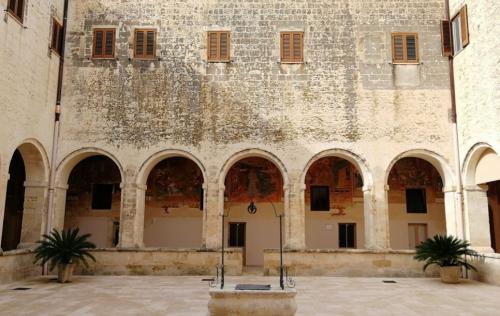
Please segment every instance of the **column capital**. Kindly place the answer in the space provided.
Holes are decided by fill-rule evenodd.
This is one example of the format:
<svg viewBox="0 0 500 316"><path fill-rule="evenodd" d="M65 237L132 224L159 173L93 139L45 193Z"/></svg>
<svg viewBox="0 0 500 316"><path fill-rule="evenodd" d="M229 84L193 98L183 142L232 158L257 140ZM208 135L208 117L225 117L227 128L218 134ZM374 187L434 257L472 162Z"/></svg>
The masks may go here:
<svg viewBox="0 0 500 316"><path fill-rule="evenodd" d="M146 184L136 183L135 184L136 189L143 191L146 191L147 190L147 186ZM121 188L123 188L129 185L129 184L134 185L133 183L123 183L123 181L120 185Z"/></svg>
<svg viewBox="0 0 500 316"><path fill-rule="evenodd" d="M69 185L67 184L56 184L54 187L54 189L58 190L62 190L67 191L69 187Z"/></svg>
<svg viewBox="0 0 500 316"><path fill-rule="evenodd" d="M387 191L391 190L390 189L390 186L386 184L384 186L384 190Z"/></svg>
<svg viewBox="0 0 500 316"><path fill-rule="evenodd" d="M447 187L443 187L442 191L443 193L447 193L456 192L456 187L454 186L445 186Z"/></svg>
<svg viewBox="0 0 500 316"><path fill-rule="evenodd" d="M464 191L481 192L487 192L488 190L488 186L486 185L466 185L468 186L464 186Z"/></svg>
<svg viewBox="0 0 500 316"><path fill-rule="evenodd" d="M366 185L362 187L362 191L365 193L368 193L372 191L372 186Z"/></svg>
<svg viewBox="0 0 500 316"><path fill-rule="evenodd" d="M24 187L26 188L30 187L31 188L44 188L48 187L48 183L49 184L47 181L25 181L24 183Z"/></svg>

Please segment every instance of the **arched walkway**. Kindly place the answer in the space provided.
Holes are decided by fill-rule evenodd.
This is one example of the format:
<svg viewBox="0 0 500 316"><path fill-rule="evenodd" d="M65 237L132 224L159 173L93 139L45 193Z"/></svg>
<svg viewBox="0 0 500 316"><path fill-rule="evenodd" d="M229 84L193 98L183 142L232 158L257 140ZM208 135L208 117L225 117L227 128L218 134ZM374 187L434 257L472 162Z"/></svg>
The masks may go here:
<svg viewBox="0 0 500 316"><path fill-rule="evenodd" d="M286 170L280 160L272 154L258 150L248 150L234 155L226 162L221 170L219 181L223 181L223 196L219 198L223 203L223 207L226 218L224 228L226 237L225 242L227 247L242 248L243 252L244 264L250 266L263 266L263 249L279 248L279 219L276 215L284 215L285 221L290 215L286 213L285 191L287 178Z"/></svg>
<svg viewBox="0 0 500 316"><path fill-rule="evenodd" d="M465 160L463 167L464 189L464 205L466 238L470 241L472 246L478 250L484 252L500 252L500 157L493 147L486 143L478 143L471 148L467 154Z"/></svg>
<svg viewBox="0 0 500 316"><path fill-rule="evenodd" d="M306 246L313 249L364 248L365 231L364 210L364 178L371 179L371 175L361 159L350 153L338 150L331 150L315 156L308 164L308 168L304 174L305 188L305 228ZM364 170L364 177L361 171ZM350 158L348 160L342 157Z"/></svg>
<svg viewBox="0 0 500 316"><path fill-rule="evenodd" d="M61 161L56 172L56 181L52 227L59 229L74 227L79 227L81 232L92 234L90 240L101 248L116 247L120 239L120 228L122 204L122 192L123 170L117 159L106 151L94 147L73 152Z"/></svg>
<svg viewBox="0 0 500 316"><path fill-rule="evenodd" d="M0 231L2 238L2 249L6 251L18 248L29 247L35 244L40 238L44 228L44 218L47 194L48 174L48 161L46 153L42 145L36 140L30 139L25 141L15 150L10 161L8 180L6 188L6 196L2 228Z"/></svg>
<svg viewBox="0 0 500 316"><path fill-rule="evenodd" d="M437 170L431 162L439 159L434 160L425 155L415 155L419 157L404 156L392 164L387 180L388 190L389 219L390 231L390 244L392 249L414 249L421 242L437 234L446 234L445 198L443 190L443 179L441 174L446 175L445 168L440 164L441 173Z"/></svg>

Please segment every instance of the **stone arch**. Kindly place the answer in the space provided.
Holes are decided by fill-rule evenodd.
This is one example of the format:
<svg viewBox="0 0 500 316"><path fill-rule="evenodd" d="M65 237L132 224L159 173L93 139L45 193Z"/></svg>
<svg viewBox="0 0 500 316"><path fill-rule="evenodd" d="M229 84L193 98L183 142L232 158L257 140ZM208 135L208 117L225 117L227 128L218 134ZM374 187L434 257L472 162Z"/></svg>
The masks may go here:
<svg viewBox="0 0 500 316"><path fill-rule="evenodd" d="M18 196L21 210L17 211L18 224L15 229L16 239L17 244L9 248L20 248L31 247L40 237L44 229L45 218L44 217L46 205L49 171L48 157L44 147L38 140L31 138L23 141L16 148L8 161L8 169L13 162L14 156L19 157L19 166L24 169L22 173L23 181L19 183L19 190L22 190L22 195ZM7 231L0 227L0 237L3 233L11 235L13 227L5 227ZM2 216L2 226L13 226L6 222L4 222L13 216ZM8 201L6 201L5 208L5 212L13 213L7 209ZM9 175L9 179L14 179L15 175ZM7 182L6 190L11 185Z"/></svg>
<svg viewBox="0 0 500 316"><path fill-rule="evenodd" d="M498 245L500 241L500 203L498 203L500 192L500 179L497 178L498 174L498 170L499 156L499 151L487 142L479 142L470 148L465 157L462 170L464 202L464 222L465 238L470 241L472 246L477 250L481 252L500 252ZM478 169L484 169L482 173L482 181L478 179ZM489 171L492 165L494 170Z"/></svg>
<svg viewBox="0 0 500 316"><path fill-rule="evenodd" d="M468 186L472 185L476 185L475 177L476 173L476 168L482 156L486 151L490 150L498 155L499 151L495 150L490 144L484 142L480 142L471 147L467 153L465 157L462 169L462 176L464 180L464 185Z"/></svg>
<svg viewBox="0 0 500 316"><path fill-rule="evenodd" d="M246 158L254 157L258 157L266 159L272 162L280 171L283 181L284 187L287 188L289 184L289 179L287 170L285 166L281 160L275 155L268 151L260 149L255 148L251 148L240 151L230 156L225 162L219 172L218 181L219 187L223 188L226 176L229 170L239 161Z"/></svg>
<svg viewBox="0 0 500 316"><path fill-rule="evenodd" d="M457 214L455 204L455 180L452 170L444 158L435 152L424 149L413 149L397 155L391 162L386 170L384 181L386 186L388 201L388 213L391 249L413 249L420 242L436 234L446 234L457 235L460 230L459 214ZM426 178L412 178L408 174L402 178L396 177L394 181L400 181L404 189L403 193L395 187L389 186L389 177L398 163L409 158L420 159L424 164L416 160L411 164L415 163L414 170L419 170L433 181L440 181L431 174L436 171L442 183L442 191L435 189L440 187L437 182L427 182ZM426 164L431 166L434 170L426 168ZM407 178L414 179L407 183ZM416 207L412 200L417 201Z"/></svg>
<svg viewBox="0 0 500 316"><path fill-rule="evenodd" d="M307 163L301 174L299 184L304 187L301 196L301 212L304 222L305 246L309 248L334 248L344 247L341 243L339 237L341 228L343 229L342 219L348 218L349 225L356 227L353 230L355 248L368 248L372 246L369 243L372 225L371 196L370 196L373 185L373 179L372 174L365 159L354 153L346 149L334 148L322 151L314 155ZM339 212L343 216L339 218L331 215L331 211L325 212L315 212L307 209L307 190L306 177L315 165L323 159L328 159L331 158L339 158L346 161L352 165L362 177L363 185L361 194L362 198L362 205L358 197L354 197L354 191L351 191L353 202L356 198L356 203L341 203L337 205L341 206L334 213ZM331 228L327 230L317 229L326 225Z"/></svg>
<svg viewBox="0 0 500 316"><path fill-rule="evenodd" d="M162 170L171 170L168 163L180 163L186 166L184 162L174 159L179 158L185 159L196 166L201 173L203 179L202 188L202 193L200 205L200 210L204 211L206 203L206 198L207 194L206 189L208 180L206 169L200 160L192 154L184 150L168 149L155 153L143 162L136 173L135 182L137 189L137 225L141 227L140 234L140 244L149 247L190 248L198 248L204 244L204 235L206 216L206 212L201 213L196 211L191 203L180 205L169 199L176 198L171 196L165 195L158 197L158 200L152 200L146 199L147 186L150 176L154 175L155 167L166 168ZM153 206L160 201L165 202L164 213L159 214L157 210L159 205ZM186 235L186 231L192 232ZM173 179L171 183L177 182ZM196 233L199 228L199 235ZM187 167L191 168L188 163ZM167 234L161 233L166 231ZM172 174L176 178L175 174Z"/></svg>
<svg viewBox="0 0 500 316"><path fill-rule="evenodd" d="M443 185L445 189L452 188L455 186L455 179L451 168L444 158L440 155L432 151L425 149L413 149L401 153L392 159L385 172L384 184L387 185L390 173L396 163L403 158L417 158L422 159L430 163L437 170L441 177L443 181Z"/></svg>
<svg viewBox="0 0 500 316"><path fill-rule="evenodd" d="M50 229L55 228L60 230L64 229L65 225L66 207L67 191L69 187L68 181L72 172L79 164L81 162L88 158L99 156L105 157L111 161L118 170L120 177L120 186L121 188L125 180L124 170L121 163L114 155L103 149L93 147L89 147L73 151L64 157L58 165L55 176L55 183L52 210L50 217ZM119 209L121 214L123 202L123 194L120 195L120 204ZM118 230L118 224L110 223L114 226L108 229Z"/></svg>
<svg viewBox="0 0 500 316"><path fill-rule="evenodd" d="M62 160L58 165L56 172L56 186L60 186L64 187L67 186L68 179L71 172L76 165L83 160L90 157L95 156L101 155L106 157L110 159L115 163L119 170L122 181L123 182L125 178L124 170L120 162L114 155L109 152L105 150L93 147L88 147L90 148L85 148L74 151L67 155Z"/></svg>
<svg viewBox="0 0 500 316"><path fill-rule="evenodd" d="M344 159L348 161L356 167L361 174L363 179L363 183L365 187L372 187L373 183L373 179L372 174L365 159L362 158L358 155L350 151L343 149L329 149L318 153L315 155L308 161L301 174L300 183L305 183L305 179L308 171L313 164L317 161L323 158L330 157L336 157Z"/></svg>
<svg viewBox="0 0 500 316"><path fill-rule="evenodd" d="M136 180L136 184L143 186L146 185L147 179L152 169L160 162L166 159L176 157L181 157L186 158L194 162L199 168L202 172L204 180L204 185L208 183L206 169L199 159L190 153L186 151L182 150L169 149L167 150L163 150L154 154L144 161L137 172Z"/></svg>

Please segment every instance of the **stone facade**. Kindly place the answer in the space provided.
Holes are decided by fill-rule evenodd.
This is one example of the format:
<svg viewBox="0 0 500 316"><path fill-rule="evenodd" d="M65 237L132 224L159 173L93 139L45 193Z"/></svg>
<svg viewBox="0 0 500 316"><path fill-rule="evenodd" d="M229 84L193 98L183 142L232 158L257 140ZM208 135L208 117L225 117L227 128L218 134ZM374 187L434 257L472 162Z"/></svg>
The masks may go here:
<svg viewBox="0 0 500 316"><path fill-rule="evenodd" d="M9 77L3 76L1 90L14 91L28 82L35 87L31 95L6 100L7 115L3 119L1 163L0 205L4 204L10 158L17 145L26 165L25 218L22 228L36 226L62 229L86 217L86 227L100 227L110 233L119 222L118 248L139 248L137 252L104 251L97 254L112 266L122 257L139 264L153 235L161 235L161 222L190 213L198 228L194 233L182 218L167 228L198 235L192 240L203 250L217 250L222 246L221 214L226 213L225 234L230 236L229 222L254 221L252 235L270 242L258 244L260 248L277 248L279 234L275 212L283 214L283 238L286 249L295 251L309 260L306 248L323 242L307 235L322 230L329 239L342 221L357 224L357 247L369 252L380 251L391 257L401 255L397 262L407 262L409 254L391 253L391 248L405 248L408 243L408 223L429 224L429 233L462 234L459 181L450 116L451 109L448 59L441 55L440 20L445 16L445 3L441 0L370 1L358 0L279 1L179 0L154 1L132 0L82 0L70 2L68 19L60 130L58 125L57 142L52 150L53 115L58 61L40 38L50 40L50 15L61 17L62 1L36 6L35 0L28 3L26 30L7 17L0 29L13 44L21 45L24 34L30 34L39 41L26 40L33 56L21 65L8 61ZM149 178L158 163L173 157L187 158L195 164L202 179L202 212L191 204L170 206L154 199ZM352 193L345 209L349 218L343 217L344 207L330 203L330 212L312 214L307 184L309 170L318 160L334 156L352 165L361 180L347 190L335 187L335 194ZM261 199L256 217L247 215L247 201L231 202L228 177L240 161L250 158L264 158L277 168L280 197L270 203ZM106 156L117 168L112 211L97 213L89 206L91 185L75 193L72 173L87 157ZM437 173L432 183L417 182L408 187L423 188L431 197L429 216L406 213L404 187L395 188L391 173L404 158L425 159ZM418 32L419 64L392 64L391 34L397 32ZM280 62L280 32L299 31L304 33L304 62L292 64ZM217 63L207 61L207 31L231 31L231 62ZM157 33L156 58L147 60L133 58L134 31L139 28L155 29ZM115 29L116 35L114 58L92 58L95 28ZM259 258L243 251L243 262L265 265L265 253L259 249ZM43 109L35 122L27 113L27 104L39 104ZM260 183L267 181L260 170L248 175L247 189L254 188L250 178ZM194 251L186 258L203 261L202 270L213 261L213 251L203 259ZM473 46L472 42L456 59L458 78L466 77L458 64ZM111 247L113 238L108 233L99 235L103 247ZM95 272L120 273L122 266L105 268L106 263ZM150 256L176 261L178 254L169 256L160 252ZM487 126L487 135L494 135L499 126L493 122ZM36 231L20 243L30 244L40 236ZM325 226L311 224L311 219L325 220ZM334 257L339 255L324 251L321 256ZM140 271L151 271L145 261ZM106 168L95 168L97 173L106 173ZM35 24L37 11L41 17L39 25ZM45 74L32 72L42 66ZM353 177L354 171L345 172L345 177ZM54 181L48 191L49 174ZM13 55L7 47L1 54ZM469 127L465 126L460 135L466 135ZM50 154L56 159L49 164Z"/></svg>

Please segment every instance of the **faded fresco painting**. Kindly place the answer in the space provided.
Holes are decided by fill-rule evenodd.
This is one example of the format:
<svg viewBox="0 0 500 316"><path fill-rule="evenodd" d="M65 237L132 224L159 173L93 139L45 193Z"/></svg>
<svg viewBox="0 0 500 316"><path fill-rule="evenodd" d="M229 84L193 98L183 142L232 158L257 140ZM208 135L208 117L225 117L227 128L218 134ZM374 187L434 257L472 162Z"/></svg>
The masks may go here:
<svg viewBox="0 0 500 316"><path fill-rule="evenodd" d="M311 186L328 186L330 193L330 200L331 208L339 204L343 204L352 202L353 197L362 197L362 193L363 181L362 177L355 167L348 161L344 159L335 157L325 157L315 162L309 169L306 175L305 182L306 183L305 198L306 203L310 203L311 192Z"/></svg>
<svg viewBox="0 0 500 316"><path fill-rule="evenodd" d="M225 199L231 202L236 202L247 203L251 201L258 202L281 202L283 198L283 180L279 169L271 162L263 158L256 157L252 157L238 161L229 171L225 180Z"/></svg>
<svg viewBox="0 0 500 316"><path fill-rule="evenodd" d="M186 158L180 157L173 157L162 161L157 164L150 174L147 181L147 188L146 195L148 201L157 202L168 208L177 208L181 207L194 208L201 208L203 176L201 171L197 165L192 161Z"/></svg>
<svg viewBox="0 0 500 316"><path fill-rule="evenodd" d="M416 158L403 158L396 163L389 174L388 184L391 190L396 190L403 191L407 188L418 187L426 187L429 194L430 192L429 198L435 197L440 199L444 196L443 191L443 183L440 175L436 169L428 162L422 159Z"/></svg>

